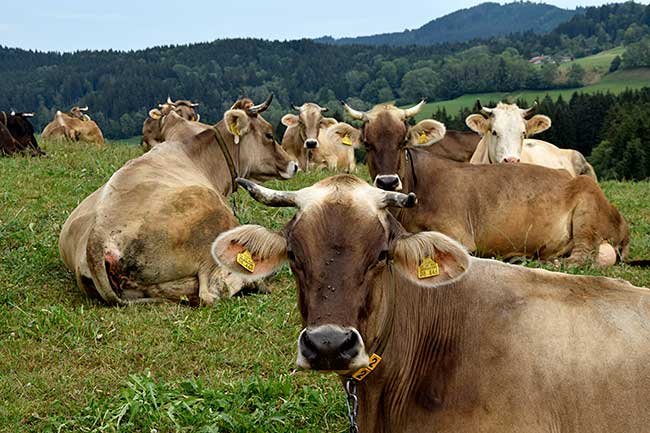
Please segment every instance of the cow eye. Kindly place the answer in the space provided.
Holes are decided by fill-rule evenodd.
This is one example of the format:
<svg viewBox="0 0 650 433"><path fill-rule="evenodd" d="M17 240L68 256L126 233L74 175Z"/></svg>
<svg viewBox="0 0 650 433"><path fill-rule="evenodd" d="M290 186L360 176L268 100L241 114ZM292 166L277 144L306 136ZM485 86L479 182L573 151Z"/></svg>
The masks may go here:
<svg viewBox="0 0 650 433"><path fill-rule="evenodd" d="M388 258L388 251L386 250L384 250L380 252L378 259L378 261L386 261Z"/></svg>
<svg viewBox="0 0 650 433"><path fill-rule="evenodd" d="M271 133L266 133L265 136L268 140L273 140L274 138L273 134Z"/></svg>
<svg viewBox="0 0 650 433"><path fill-rule="evenodd" d="M287 256L290 261L295 261L295 254L290 250L287 251Z"/></svg>
<svg viewBox="0 0 650 433"><path fill-rule="evenodd" d="M493 130L492 133L492 135L496 137L497 136L497 132Z"/></svg>

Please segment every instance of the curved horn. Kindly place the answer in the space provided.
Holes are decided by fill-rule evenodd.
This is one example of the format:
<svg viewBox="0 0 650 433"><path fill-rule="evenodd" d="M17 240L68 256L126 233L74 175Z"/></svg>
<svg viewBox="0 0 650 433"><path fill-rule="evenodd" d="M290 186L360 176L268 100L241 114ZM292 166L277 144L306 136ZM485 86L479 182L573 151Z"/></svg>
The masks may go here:
<svg viewBox="0 0 650 433"><path fill-rule="evenodd" d="M264 102L258 105L255 105L249 108L248 108L247 112L251 114L258 114L267 110L271 103L273 99L273 93L271 93Z"/></svg>
<svg viewBox="0 0 650 433"><path fill-rule="evenodd" d="M320 107L320 111L323 112L328 112L329 110L329 108L327 107Z"/></svg>
<svg viewBox="0 0 650 433"><path fill-rule="evenodd" d="M31 112L27 112L29 113L21 113L22 117L34 117L35 115L35 113Z"/></svg>
<svg viewBox="0 0 650 433"><path fill-rule="evenodd" d="M418 114L422 108L426 103L426 100L423 98L418 104L410 108L406 109L403 110L405 119L408 119Z"/></svg>
<svg viewBox="0 0 650 433"><path fill-rule="evenodd" d="M89 107L88 106L86 106L78 109L81 111L88 111Z"/></svg>
<svg viewBox="0 0 650 433"><path fill-rule="evenodd" d="M491 116L493 113L493 108L491 108L483 107L480 101L481 100L477 100L477 105L479 109L480 114L481 114L487 117Z"/></svg>
<svg viewBox="0 0 650 433"><path fill-rule="evenodd" d="M297 202L297 197L296 192L290 191L278 191L261 186L253 182L243 178L237 178L236 182L245 189L246 189L251 196L257 201L263 204L274 207L298 207Z"/></svg>
<svg viewBox="0 0 650 433"><path fill-rule="evenodd" d="M199 122L200 120L200 114L197 113L196 120L194 121Z"/></svg>
<svg viewBox="0 0 650 433"><path fill-rule="evenodd" d="M201 104L197 103L190 103L190 107L194 108L199 106Z"/></svg>
<svg viewBox="0 0 650 433"><path fill-rule="evenodd" d="M367 113L365 112L359 111L354 109L348 105L348 104L341 100L342 101L340 101L348 115L354 119L359 120L363 120L363 121L367 120Z"/></svg>
<svg viewBox="0 0 650 433"><path fill-rule="evenodd" d="M412 192L407 195L403 193L385 191L381 190L383 194L382 203L385 207L389 207L410 208L414 207L417 202L416 195Z"/></svg>
<svg viewBox="0 0 650 433"><path fill-rule="evenodd" d="M300 108L302 107L292 104L291 105L292 109L296 111L300 111Z"/></svg>
<svg viewBox="0 0 650 433"><path fill-rule="evenodd" d="M166 103L171 105L175 105L175 104L171 99L169 95L168 95Z"/></svg>
<svg viewBox="0 0 650 433"><path fill-rule="evenodd" d="M535 100L533 104L530 108L526 109L520 109L520 111L522 115L522 117L527 118L535 113L538 107L538 102L536 101Z"/></svg>

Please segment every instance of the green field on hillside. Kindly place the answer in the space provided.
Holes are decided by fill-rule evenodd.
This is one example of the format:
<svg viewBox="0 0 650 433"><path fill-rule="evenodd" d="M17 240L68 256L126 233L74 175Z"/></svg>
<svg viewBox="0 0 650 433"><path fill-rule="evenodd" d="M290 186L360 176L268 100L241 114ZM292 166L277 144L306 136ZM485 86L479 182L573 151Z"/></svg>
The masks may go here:
<svg viewBox="0 0 650 433"><path fill-rule="evenodd" d="M531 102L537 99L541 100L547 95L556 100L560 95L566 100L570 99L571 95L575 92L593 93L600 92L610 92L617 94L627 89L637 89L650 86L650 68L640 68L631 70L621 70L606 75L597 83L579 88L542 91L524 91L495 93L467 94L451 100L435 102L425 105L416 118L418 120L431 117L434 112L443 107L451 114L455 114L465 107L472 108L477 99L486 105L488 101L514 101L519 98Z"/></svg>
<svg viewBox="0 0 650 433"><path fill-rule="evenodd" d="M44 142L49 158L0 158L0 432L292 432L342 432L346 427L344 392L336 376L301 372L294 369L296 340L301 326L296 306L295 285L287 267L267 283L274 293L248 295L222 301L213 307L192 308L185 305L165 305L112 308L86 298L77 287L72 274L65 269L58 256L58 235L66 218L79 202L103 183L128 160L142 154L138 147L125 145L98 148ZM650 257L650 183L603 182L604 192L632 224L631 257ZM240 221L281 228L296 210L263 207L240 190L237 197ZM650 286L650 271L619 265L607 269L577 268L570 272L626 278L636 285ZM329 172L300 173L294 180L268 182L269 187L292 189L309 186ZM359 175L368 178L364 167Z"/></svg>
<svg viewBox="0 0 650 433"><path fill-rule="evenodd" d="M569 69L573 64L577 64L588 70L589 69L595 70L602 73L607 73L613 59L617 56L622 56L626 49L622 45L593 55L577 59L571 62L562 63L560 66L561 69Z"/></svg>

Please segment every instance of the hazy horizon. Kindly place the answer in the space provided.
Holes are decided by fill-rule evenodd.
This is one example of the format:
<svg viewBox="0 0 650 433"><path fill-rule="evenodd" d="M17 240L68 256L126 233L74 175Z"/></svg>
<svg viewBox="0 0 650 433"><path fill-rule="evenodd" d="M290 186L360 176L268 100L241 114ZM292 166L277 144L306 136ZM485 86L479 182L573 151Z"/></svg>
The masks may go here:
<svg viewBox="0 0 650 433"><path fill-rule="evenodd" d="M70 52L74 51L111 49L123 51L144 49L155 46L197 43L230 38L256 38L270 40L290 40L331 36L337 38L396 32L418 28L430 21L458 10L478 5L486 2L475 0L460 0L454 3L435 3L422 0L405 0L397 9L392 1L385 0L348 2L340 0L333 0L318 9L296 3L283 6L268 1L252 0L221 5L203 0L195 1L190 8L182 8L167 1L159 1L155 6L121 0L98 4L93 2L81 3L64 0L54 3L47 0L31 0L27 8L15 2L5 5L3 15L0 19L0 45L17 48L45 51ZM541 2L567 9L574 9L580 6L593 6L613 2L597 0L553 0ZM636 3L648 4L650 0L641 0Z"/></svg>

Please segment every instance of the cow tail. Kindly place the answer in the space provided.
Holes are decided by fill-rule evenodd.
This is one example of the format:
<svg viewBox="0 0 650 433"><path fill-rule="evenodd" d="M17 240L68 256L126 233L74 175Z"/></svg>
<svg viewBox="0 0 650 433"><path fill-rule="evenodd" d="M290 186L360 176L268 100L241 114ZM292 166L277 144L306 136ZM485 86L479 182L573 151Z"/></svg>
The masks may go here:
<svg viewBox="0 0 650 433"><path fill-rule="evenodd" d="M128 302L119 297L113 288L108 277L106 255L107 249L104 242L105 238L93 230L90 234L86 249L87 261L94 284L97 291L104 301L111 305L127 305Z"/></svg>

